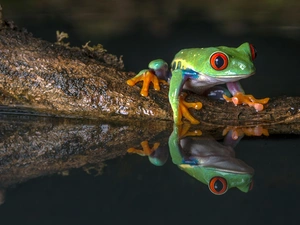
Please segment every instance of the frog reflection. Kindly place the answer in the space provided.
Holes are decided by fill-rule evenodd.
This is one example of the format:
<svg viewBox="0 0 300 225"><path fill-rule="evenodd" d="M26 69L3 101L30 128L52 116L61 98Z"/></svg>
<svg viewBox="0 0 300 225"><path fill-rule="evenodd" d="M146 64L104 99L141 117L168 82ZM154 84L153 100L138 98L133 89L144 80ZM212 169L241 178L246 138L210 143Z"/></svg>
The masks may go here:
<svg viewBox="0 0 300 225"><path fill-rule="evenodd" d="M252 189L253 183L252 179L254 172L253 168L252 168L242 161L236 158L233 148L242 137L243 135L233 139L233 135L232 131L227 131L226 137L224 139L224 143L222 144L211 137L205 136L200 136L199 130L197 133L187 132L189 128L185 124L181 126L174 125L174 128L169 140L168 146L159 146L159 143L155 143L152 148L149 147L148 142L142 142L141 144L144 150L128 149L128 152L132 153L136 153L140 155L147 156L152 164L159 166L163 165L167 160L170 151L171 158L174 164L187 173L201 182L208 185L210 191L215 194L218 195L224 194L230 188L236 187L243 192L247 192Z"/></svg>
<svg viewBox="0 0 300 225"><path fill-rule="evenodd" d="M208 185L210 191L215 194L218 195L224 194L230 188L236 187L243 192L247 192L252 189L253 183L252 179L254 172L253 168L249 166L244 162L239 159L235 158L235 153L232 147L234 145L239 141L242 136L236 140L229 140L229 138L232 134L228 131L224 144L219 143L211 137L206 136L196 137L187 137L181 138L181 127L175 125L172 133L169 139L169 148L173 163L177 165L181 169L190 175L203 183Z"/></svg>
<svg viewBox="0 0 300 225"><path fill-rule="evenodd" d="M139 150L134 148L130 148L126 151L129 153L133 153L137 154L141 156L148 156L149 161L154 165L157 166L163 166L166 162L169 156L169 151L168 146L160 146L160 143L154 143L153 147L151 149L149 146L148 141L143 141L142 143L141 141L141 145L143 149L144 150Z"/></svg>

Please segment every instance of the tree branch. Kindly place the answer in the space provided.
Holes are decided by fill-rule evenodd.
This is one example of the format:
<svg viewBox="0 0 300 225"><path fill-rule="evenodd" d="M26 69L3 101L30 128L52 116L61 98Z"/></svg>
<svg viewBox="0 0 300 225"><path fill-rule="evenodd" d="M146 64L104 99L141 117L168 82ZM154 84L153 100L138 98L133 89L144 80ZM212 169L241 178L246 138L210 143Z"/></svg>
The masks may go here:
<svg viewBox="0 0 300 225"><path fill-rule="evenodd" d="M123 71L123 60L107 53L104 49L87 47L81 48L71 48L62 44L55 44L35 38L29 33L23 30L19 30L14 24L2 21L0 32L0 104L24 110L28 110L37 115L52 115L60 117L93 118L111 121L130 121L159 120L172 121L172 111L168 101L168 86L161 86L161 91L150 90L148 98L140 96L140 86L129 87L125 82L135 74ZM247 106L235 106L231 103L211 100L191 93L186 100L191 101L200 101L204 104L200 111L192 110L192 114L204 124L211 124L215 126L235 125L244 126L259 124L265 125L284 124L294 124L300 122L300 97L282 97L272 98L263 111L258 112Z"/></svg>

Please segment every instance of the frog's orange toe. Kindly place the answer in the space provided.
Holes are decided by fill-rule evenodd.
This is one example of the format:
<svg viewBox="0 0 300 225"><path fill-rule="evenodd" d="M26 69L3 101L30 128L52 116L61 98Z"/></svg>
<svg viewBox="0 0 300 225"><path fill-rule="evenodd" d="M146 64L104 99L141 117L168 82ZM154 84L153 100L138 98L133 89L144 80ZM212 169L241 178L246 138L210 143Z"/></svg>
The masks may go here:
<svg viewBox="0 0 300 225"><path fill-rule="evenodd" d="M259 103L255 103L253 107L257 110L255 111L261 111L265 108L264 107L263 105Z"/></svg>
<svg viewBox="0 0 300 225"><path fill-rule="evenodd" d="M223 95L224 100L228 102L232 102L232 98L229 97L225 95Z"/></svg>
<svg viewBox="0 0 300 225"><path fill-rule="evenodd" d="M254 98L252 95L246 95L240 92L237 92L234 96L230 98L224 95L223 96L224 99L228 102L233 102L235 106L236 105L241 104L246 104L250 106L251 107L255 108L256 111L262 111L264 108L264 104L266 104L269 100L269 98L259 99Z"/></svg>
<svg viewBox="0 0 300 225"><path fill-rule="evenodd" d="M267 104L270 99L271 98L266 98L262 99L262 103L261 101L262 104Z"/></svg>
<svg viewBox="0 0 300 225"><path fill-rule="evenodd" d="M143 81L142 89L141 90L140 94L145 97L148 96L149 88L150 84L152 83L155 90L158 91L160 90L160 86L159 83L164 83L167 81L159 80L157 77L154 72L145 70L141 72L136 76L126 81L129 86L134 86L137 82L142 81Z"/></svg>
<svg viewBox="0 0 300 225"><path fill-rule="evenodd" d="M134 153L136 149L134 148L130 148L126 151L129 153Z"/></svg>
<svg viewBox="0 0 300 225"><path fill-rule="evenodd" d="M127 84L130 86L134 86L135 84L135 83L132 79L128 79L130 80L127 80Z"/></svg>
<svg viewBox="0 0 300 225"><path fill-rule="evenodd" d="M232 99L231 99L235 106L236 106L241 103L239 103L239 98L237 97L232 97Z"/></svg>
<svg viewBox="0 0 300 225"><path fill-rule="evenodd" d="M191 124L199 124L200 122L192 116L188 110L188 108L193 108L197 110L200 110L202 107L202 103L200 102L196 102L190 103L192 102L187 102L184 100L186 96L186 94L184 93L180 95L179 102L179 109L181 113L182 116L189 120ZM181 116L180 117L180 120L178 121L181 121Z"/></svg>
<svg viewBox="0 0 300 225"><path fill-rule="evenodd" d="M232 138L233 140L237 140L239 138L239 134L235 129L232 133Z"/></svg>
<svg viewBox="0 0 300 225"><path fill-rule="evenodd" d="M147 97L149 93L149 92L148 88L144 88L144 86L141 90L140 95L144 97Z"/></svg>
<svg viewBox="0 0 300 225"><path fill-rule="evenodd" d="M154 143L153 147L151 149L148 143L148 141L144 141L140 143L142 147L142 150L139 150L134 148L130 148L126 151L129 153L133 153L137 154L141 156L148 156L152 154L153 152L157 150L160 144L159 142Z"/></svg>
<svg viewBox="0 0 300 225"><path fill-rule="evenodd" d="M240 137L244 135L249 136L260 136L264 135L265 136L269 136L269 134L268 130L259 125L255 127L238 127L234 126L234 127L229 126L224 129L222 135L224 136L228 134L230 130L232 133L231 132L231 137L233 140L237 140Z"/></svg>
<svg viewBox="0 0 300 225"><path fill-rule="evenodd" d="M181 123L183 124L177 127L179 127L179 137L180 139L188 136L194 136L194 137L198 136L202 136L202 132L201 130L197 130L189 131L189 130L191 126L191 124L186 122L183 122L185 123Z"/></svg>
<svg viewBox="0 0 300 225"><path fill-rule="evenodd" d="M200 102L196 102L195 101L194 106L193 108L197 110L200 110L202 107L202 103Z"/></svg>

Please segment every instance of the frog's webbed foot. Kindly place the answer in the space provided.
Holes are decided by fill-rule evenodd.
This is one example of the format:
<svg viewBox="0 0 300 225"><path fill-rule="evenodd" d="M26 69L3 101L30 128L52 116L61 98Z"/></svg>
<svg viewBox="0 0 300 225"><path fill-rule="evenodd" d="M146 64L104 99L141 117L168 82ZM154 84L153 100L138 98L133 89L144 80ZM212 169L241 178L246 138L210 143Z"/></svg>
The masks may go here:
<svg viewBox="0 0 300 225"><path fill-rule="evenodd" d="M263 110L264 106L264 104L268 103L269 99L270 98L258 99L254 98L253 95L246 95L240 92L237 92L234 96L230 98L225 95L223 95L223 98L228 102L232 102L236 105L241 104L246 104L250 106L251 107L253 107L257 110L255 111L259 111Z"/></svg>
<svg viewBox="0 0 300 225"><path fill-rule="evenodd" d="M142 71L134 77L128 80L127 79L127 84L131 86L134 86L137 82L142 81L143 81L143 85L140 94L143 96L148 96L148 94L150 83L153 83L153 86L156 91L160 91L160 87L159 83L168 84L165 80L162 80L158 79L158 78L153 71L149 70L144 70Z"/></svg>
<svg viewBox="0 0 300 225"><path fill-rule="evenodd" d="M195 130L191 131L189 130L191 126L191 124L186 122L182 123L184 124L178 126L179 130L178 132L179 138L180 139L187 137L194 136L192 137L200 136L202 135L202 131L200 130Z"/></svg>
<svg viewBox="0 0 300 225"><path fill-rule="evenodd" d="M183 117L184 117L188 120L189 120L191 124L199 124L200 122L191 115L188 109L189 108L193 108L197 110L200 110L202 107L202 103L200 102L196 102L192 103L190 102L186 102L185 99L187 95L186 93L182 92L179 97L179 105L178 120L181 124L182 118Z"/></svg>
<svg viewBox="0 0 300 225"><path fill-rule="evenodd" d="M137 154L141 156L150 156L153 152L157 150L160 144L161 143L156 142L156 144L155 142L152 148L150 148L148 141L144 141L140 143L142 144L141 145L143 150L141 150L133 148L130 148L126 151L129 153L133 153Z"/></svg>
<svg viewBox="0 0 300 225"><path fill-rule="evenodd" d="M268 129L262 127L262 126L259 125L255 127L248 127L243 129L244 134L247 136L260 136L264 135L265 136L269 136L269 134Z"/></svg>
<svg viewBox="0 0 300 225"><path fill-rule="evenodd" d="M260 136L264 135L265 136L269 136L269 134L268 129L264 128L260 125L253 127L233 127L229 126L224 129L222 135L224 136L231 131L231 137L233 140L237 140L240 137L244 135L249 136Z"/></svg>

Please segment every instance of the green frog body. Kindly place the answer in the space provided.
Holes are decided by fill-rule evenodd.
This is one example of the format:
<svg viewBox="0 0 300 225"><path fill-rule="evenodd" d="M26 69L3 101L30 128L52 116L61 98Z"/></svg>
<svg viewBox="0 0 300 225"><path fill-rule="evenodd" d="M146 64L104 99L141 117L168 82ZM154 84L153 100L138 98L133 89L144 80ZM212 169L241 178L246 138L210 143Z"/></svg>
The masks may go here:
<svg viewBox="0 0 300 225"><path fill-rule="evenodd" d="M228 91L224 91L222 96L227 102L232 102L236 105L241 104L247 104L259 111L263 110L263 105L267 103L270 98L260 99L256 99L251 95L246 95L238 80L246 78L256 73L253 61L256 57L256 51L253 45L245 43L236 48L222 46L216 47L183 49L176 54L171 64L171 70L168 69L168 64L161 59L154 60L149 63L149 69L143 70L133 78L127 81L128 85L133 85L137 82L143 80L144 82L143 87L141 91L141 95L148 96L149 83L153 82L155 90L159 90L159 80L168 81L170 85L169 92L169 99L173 112L173 116L175 124L181 124L182 116L186 117L191 123L196 124L200 122L190 115L187 108L192 107L196 109L201 109L202 103L188 104L181 98L181 89L191 91L200 95L217 85L226 84ZM210 92L214 94L217 92Z"/></svg>

